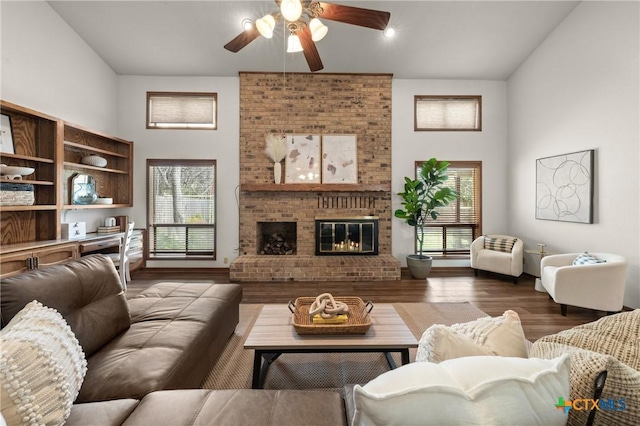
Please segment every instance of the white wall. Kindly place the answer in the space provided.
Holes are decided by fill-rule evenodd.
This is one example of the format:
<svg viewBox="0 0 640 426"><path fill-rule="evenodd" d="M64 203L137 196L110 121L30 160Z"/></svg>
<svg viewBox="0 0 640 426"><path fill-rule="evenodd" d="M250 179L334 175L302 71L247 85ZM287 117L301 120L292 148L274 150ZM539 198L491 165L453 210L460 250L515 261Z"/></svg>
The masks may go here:
<svg viewBox="0 0 640 426"><path fill-rule="evenodd" d="M217 168L216 219L219 226L216 231L217 261L149 261L147 267L229 267L223 263L226 256L229 263L236 257L239 238L239 216L237 202L237 188L239 184L239 79L235 77L164 77L120 76L118 87L118 133L120 137L134 141L134 207L130 213L137 227L147 227L146 208L146 159L217 159ZM146 95L148 91L203 92L216 92L218 96L218 130L182 130L146 129Z"/></svg>
<svg viewBox="0 0 640 426"><path fill-rule="evenodd" d="M508 190L510 231L524 239L526 247L535 248L537 243L546 243L548 252L611 252L623 255L629 260L625 306L640 308L639 260L640 230L640 160L639 145L640 135L639 78L640 74L639 7L638 2L582 2L508 80L509 131L509 157ZM535 159L579 150L596 149L594 225L539 220L535 220Z"/></svg>
<svg viewBox="0 0 640 426"><path fill-rule="evenodd" d="M484 233L506 233L508 226L508 219L506 198L507 184L507 136L506 82L500 81L428 80L394 80L392 94L392 209L401 208L400 199L396 194L403 190L405 176L415 177L414 165L416 160L427 160L434 157L440 160L467 160L482 161L482 213ZM414 95L481 95L483 116L482 132L414 132ZM414 253L413 229L399 219L392 218L392 254L406 266L406 255ZM469 260L459 261L441 261L434 261L434 266L469 266Z"/></svg>
<svg viewBox="0 0 640 426"><path fill-rule="evenodd" d="M0 3L1 43L1 87L0 98L80 125L111 134L115 134L117 130L116 101L117 76L97 54L73 31L47 3L42 1L14 2L4 2Z"/></svg>
<svg viewBox="0 0 640 426"><path fill-rule="evenodd" d="M0 6L1 63L0 98L83 126L117 136L117 119L116 108L117 76L111 69L60 17L45 1L15 2L1 1ZM62 222L87 221L87 231L95 231L98 225L103 224L103 217L118 214L127 214L126 209L113 210L63 211Z"/></svg>

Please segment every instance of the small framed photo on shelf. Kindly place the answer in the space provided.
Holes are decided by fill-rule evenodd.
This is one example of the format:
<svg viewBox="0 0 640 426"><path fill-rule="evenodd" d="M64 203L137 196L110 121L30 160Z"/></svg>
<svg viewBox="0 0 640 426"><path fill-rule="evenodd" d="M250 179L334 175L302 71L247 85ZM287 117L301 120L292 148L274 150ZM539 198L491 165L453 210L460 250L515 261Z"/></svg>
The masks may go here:
<svg viewBox="0 0 640 426"><path fill-rule="evenodd" d="M15 149L14 147L13 136L11 118L10 116L4 114L0 114L0 152L5 153L15 154Z"/></svg>

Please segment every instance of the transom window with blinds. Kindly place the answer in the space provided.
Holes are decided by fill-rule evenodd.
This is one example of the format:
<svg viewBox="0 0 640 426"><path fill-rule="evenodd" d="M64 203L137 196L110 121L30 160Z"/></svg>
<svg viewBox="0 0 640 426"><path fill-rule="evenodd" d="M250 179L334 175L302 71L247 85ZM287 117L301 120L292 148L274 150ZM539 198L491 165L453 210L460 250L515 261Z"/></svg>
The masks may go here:
<svg viewBox="0 0 640 426"><path fill-rule="evenodd" d="M206 129L213 130L217 129L217 93L186 93L164 92L147 92L147 128L152 129Z"/></svg>
<svg viewBox="0 0 640 426"><path fill-rule="evenodd" d="M153 160L149 159L147 163L148 246L150 259L216 259L216 160Z"/></svg>
<svg viewBox="0 0 640 426"><path fill-rule="evenodd" d="M472 241L482 234L481 219L481 161L450 161L446 184L456 191L459 195L457 199L448 206L438 208L439 214L437 220L428 219L424 228L423 251L433 256L466 255L470 253L469 248ZM423 162L418 160L415 164L416 176L418 176ZM419 243L416 234L416 248Z"/></svg>
<svg viewBox="0 0 640 426"><path fill-rule="evenodd" d="M418 95L414 97L414 131L482 131L482 96L434 96Z"/></svg>

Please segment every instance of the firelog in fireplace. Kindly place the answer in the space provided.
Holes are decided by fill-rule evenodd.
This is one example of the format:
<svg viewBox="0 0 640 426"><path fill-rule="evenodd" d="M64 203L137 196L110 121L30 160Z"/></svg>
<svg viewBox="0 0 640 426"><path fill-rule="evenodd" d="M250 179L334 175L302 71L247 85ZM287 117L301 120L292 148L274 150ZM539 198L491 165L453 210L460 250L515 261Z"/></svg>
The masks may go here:
<svg viewBox="0 0 640 426"><path fill-rule="evenodd" d="M379 218L376 216L357 216L355 217L347 217L315 218L315 229L316 255L378 255L378 226Z"/></svg>

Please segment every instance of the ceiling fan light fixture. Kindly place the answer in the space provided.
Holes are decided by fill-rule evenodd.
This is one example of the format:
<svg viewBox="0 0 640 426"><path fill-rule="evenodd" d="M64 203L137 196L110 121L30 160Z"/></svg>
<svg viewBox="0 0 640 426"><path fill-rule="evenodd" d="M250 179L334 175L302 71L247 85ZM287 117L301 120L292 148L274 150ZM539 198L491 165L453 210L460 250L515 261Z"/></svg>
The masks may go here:
<svg viewBox="0 0 640 426"><path fill-rule="evenodd" d="M282 0L280 7L282 15L286 20L290 22L294 22L298 20L302 14L303 9L302 4L300 0Z"/></svg>
<svg viewBox="0 0 640 426"><path fill-rule="evenodd" d="M244 30L250 30L252 27L253 29L254 24L253 20L246 18L244 19L243 19L241 23Z"/></svg>
<svg viewBox="0 0 640 426"><path fill-rule="evenodd" d="M392 26L388 26L383 32L384 37L388 38L392 38L395 34L395 28Z"/></svg>
<svg viewBox="0 0 640 426"><path fill-rule="evenodd" d="M269 39L272 38L275 25L275 19L272 15L268 14L261 18L256 21L256 27L262 36Z"/></svg>
<svg viewBox="0 0 640 426"><path fill-rule="evenodd" d="M313 18L309 23L309 29L312 35L312 41L317 42L324 38L328 32L328 27L321 22L319 18Z"/></svg>
<svg viewBox="0 0 640 426"><path fill-rule="evenodd" d="M295 34L291 34L288 38L287 47L287 52L290 53L294 53L303 51L303 48L300 41L299 37Z"/></svg>

